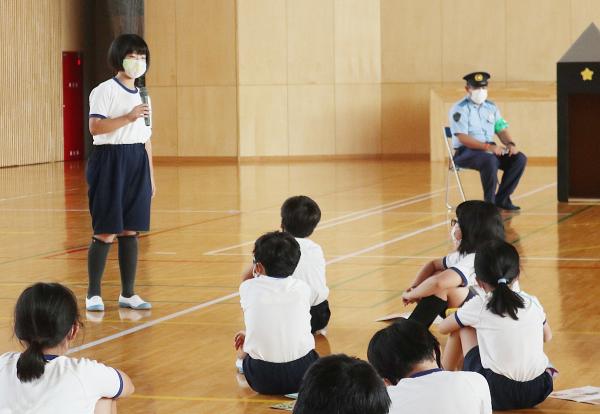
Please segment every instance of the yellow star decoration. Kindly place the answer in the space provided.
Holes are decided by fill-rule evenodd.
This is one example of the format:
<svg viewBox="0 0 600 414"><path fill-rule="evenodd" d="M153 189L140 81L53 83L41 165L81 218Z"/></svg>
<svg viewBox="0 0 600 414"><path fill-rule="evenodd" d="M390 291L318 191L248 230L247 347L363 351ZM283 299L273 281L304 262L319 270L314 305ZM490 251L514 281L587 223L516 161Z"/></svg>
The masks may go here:
<svg viewBox="0 0 600 414"><path fill-rule="evenodd" d="M584 81L591 81L594 73L593 71L586 67L581 73L582 79Z"/></svg>

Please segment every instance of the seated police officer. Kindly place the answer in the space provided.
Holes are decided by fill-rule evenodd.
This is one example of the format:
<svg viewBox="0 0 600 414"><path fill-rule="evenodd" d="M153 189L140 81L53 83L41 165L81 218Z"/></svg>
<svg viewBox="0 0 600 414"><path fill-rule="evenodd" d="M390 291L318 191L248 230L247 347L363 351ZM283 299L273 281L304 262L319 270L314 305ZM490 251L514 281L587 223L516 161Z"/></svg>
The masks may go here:
<svg viewBox="0 0 600 414"><path fill-rule="evenodd" d="M479 171L484 193L485 201L492 203L505 210L519 210L520 208L512 203L510 197L516 188L525 168L527 160L526 156L519 152L509 133L507 122L501 117L499 109L494 103L486 99L489 74L485 72L475 72L462 77L466 82L465 89L469 94L454 105L450 111L449 115L455 151L454 160L458 167L474 169ZM499 168L504 171L500 185L496 191L498 181L497 172ZM503 145L497 145L493 140L496 133Z"/></svg>

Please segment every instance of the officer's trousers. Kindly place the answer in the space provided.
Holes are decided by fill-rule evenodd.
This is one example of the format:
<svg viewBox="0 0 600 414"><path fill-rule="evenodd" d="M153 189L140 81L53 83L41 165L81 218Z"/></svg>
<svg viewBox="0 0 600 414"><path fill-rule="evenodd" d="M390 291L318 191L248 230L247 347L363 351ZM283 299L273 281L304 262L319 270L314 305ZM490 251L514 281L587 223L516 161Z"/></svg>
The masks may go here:
<svg viewBox="0 0 600 414"><path fill-rule="evenodd" d="M524 171L527 161L527 157L521 152L513 156L505 155L500 156L484 151L462 147L457 149L454 158L455 163L458 167L478 170L483 188L485 201L501 206L510 206L512 203L510 196L515 190ZM502 179L497 191L498 182L497 169L503 170Z"/></svg>

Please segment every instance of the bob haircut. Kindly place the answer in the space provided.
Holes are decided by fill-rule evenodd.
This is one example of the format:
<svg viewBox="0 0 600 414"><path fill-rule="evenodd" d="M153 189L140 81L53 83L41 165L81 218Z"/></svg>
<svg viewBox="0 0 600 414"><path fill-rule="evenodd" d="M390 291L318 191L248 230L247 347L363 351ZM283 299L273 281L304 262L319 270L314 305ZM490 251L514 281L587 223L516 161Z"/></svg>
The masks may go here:
<svg viewBox="0 0 600 414"><path fill-rule="evenodd" d="M495 205L483 201L475 200L469 200L458 205L456 209L456 214L462 235L462 239L457 250L462 254L474 253L480 245L491 240L504 240L505 236L503 221L499 212Z"/></svg>
<svg viewBox="0 0 600 414"><path fill-rule="evenodd" d="M115 72L124 71L123 65L123 61L128 54L133 53L141 54L146 56L146 64L148 69L150 65L150 53L147 45L143 38L135 34L122 34L113 40L109 48L108 55L108 64Z"/></svg>

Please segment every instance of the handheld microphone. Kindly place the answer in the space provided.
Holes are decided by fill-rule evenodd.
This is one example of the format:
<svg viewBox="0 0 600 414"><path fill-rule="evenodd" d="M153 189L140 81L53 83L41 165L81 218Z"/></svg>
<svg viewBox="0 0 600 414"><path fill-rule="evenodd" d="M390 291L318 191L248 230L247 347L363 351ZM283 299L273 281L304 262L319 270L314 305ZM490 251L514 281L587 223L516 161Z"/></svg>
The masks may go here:
<svg viewBox="0 0 600 414"><path fill-rule="evenodd" d="M149 97L147 89L145 85L145 76L143 76L139 78L139 91L141 99L143 104L149 104ZM149 115L144 117L145 124L146 126L150 126L151 121Z"/></svg>

